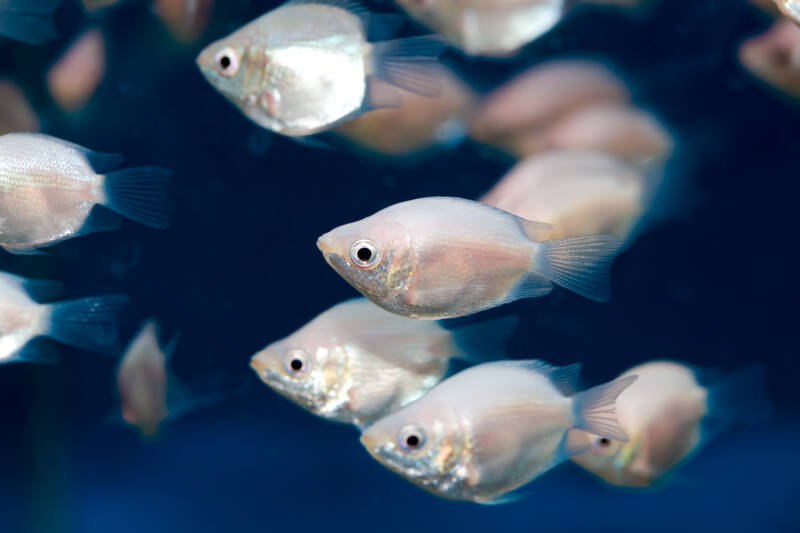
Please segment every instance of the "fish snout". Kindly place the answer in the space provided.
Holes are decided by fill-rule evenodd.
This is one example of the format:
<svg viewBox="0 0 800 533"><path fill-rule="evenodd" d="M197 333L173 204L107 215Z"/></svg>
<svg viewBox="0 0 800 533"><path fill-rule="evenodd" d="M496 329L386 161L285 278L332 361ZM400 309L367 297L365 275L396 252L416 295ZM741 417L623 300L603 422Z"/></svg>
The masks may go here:
<svg viewBox="0 0 800 533"><path fill-rule="evenodd" d="M251 357L250 364L251 369L261 378L265 377L268 369L268 365L263 353L259 352Z"/></svg>
<svg viewBox="0 0 800 533"><path fill-rule="evenodd" d="M319 237L317 240L317 246L320 251L326 256L333 251L334 239L331 232L327 232Z"/></svg>

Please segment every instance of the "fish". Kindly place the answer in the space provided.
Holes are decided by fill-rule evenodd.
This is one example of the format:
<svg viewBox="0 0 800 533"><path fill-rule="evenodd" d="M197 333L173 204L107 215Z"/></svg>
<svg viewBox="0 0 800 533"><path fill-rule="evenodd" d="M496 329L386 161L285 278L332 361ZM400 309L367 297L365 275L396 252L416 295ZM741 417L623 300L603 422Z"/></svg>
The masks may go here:
<svg viewBox="0 0 800 533"><path fill-rule="evenodd" d="M388 311L413 318L430 319L451 318L468 315L522 298L543 296L552 290L553 282L594 301L607 301L609 297L609 272L611 263L622 242L612 235L599 235L541 242L539 236L551 229L548 224L526 220L487 205L462 198L430 197L403 202L386 208L362 220L338 227L320 236L316 244L329 265L350 284L374 303Z"/></svg>
<svg viewBox="0 0 800 533"><path fill-rule="evenodd" d="M6 133L19 132L34 132L39 130L40 124L37 115L31 106L24 92L15 83L5 80L0 80L0 137Z"/></svg>
<svg viewBox="0 0 800 533"><path fill-rule="evenodd" d="M154 228L162 229L168 226L166 191L171 172L160 167L145 167L115 170L121 164L121 155L94 152L72 143L46 135L31 133L10 133L0 137L0 247L14 253L29 253L79 235L118 228L119 220L92 209L97 205L101 205L127 218Z"/></svg>
<svg viewBox="0 0 800 533"><path fill-rule="evenodd" d="M395 0L411 17L442 35L453 45L469 55L502 57L511 55L524 46L543 35L555 26L574 2L573 0L401 0Z"/></svg>
<svg viewBox="0 0 800 533"><path fill-rule="evenodd" d="M617 402L617 415L621 426L630 437L626 442L591 434L592 449L572 459L575 463L609 483L620 486L642 488L662 482L675 468L693 455L706 443L733 423L739 421L755 423L769 416L770 408L765 389L764 368L759 366L750 367L726 377L716 379L709 385L703 385L698 377L702 372L678 361L652 361L632 368L621 374L620 379L634 374L638 376L637 381L619 395Z"/></svg>
<svg viewBox="0 0 800 533"><path fill-rule="evenodd" d="M585 452L592 446L584 435L575 429L590 429L606 437L625 441L627 436L616 420L614 406L617 396L637 379L630 376L573 395L580 364L557 368L536 360L485 363L460 372L442 382L418 400L371 425L361 435L361 442L371 456L390 470L426 490L442 498L488 504L514 501L513 492L573 455Z"/></svg>
<svg viewBox="0 0 800 533"><path fill-rule="evenodd" d="M70 112L75 112L83 108L97 89L104 77L106 69L106 63L105 40L101 31L97 28L88 30L72 43L66 51L49 70L46 77L48 89L54 101L64 110Z"/></svg>
<svg viewBox="0 0 800 533"><path fill-rule="evenodd" d="M414 320L387 312L362 297L335 305L289 336L272 343L251 358L250 366L264 383L296 404L325 419L354 425L362 428L418 398L444 378L452 358L460 358L473 361L492 358L502 353L502 343L516 324L516 319L497 319L449 330L436 322Z"/></svg>
<svg viewBox="0 0 800 533"><path fill-rule="evenodd" d="M555 150L527 158L517 164L488 192L479 201L501 209L524 219L535 220L551 225L551 230L541 237L543 241L598 234L611 234L626 240L646 210L657 181L639 168L615 157L601 152L564 150Z"/></svg>
<svg viewBox="0 0 800 533"><path fill-rule="evenodd" d="M63 0L0 0L0 37L4 37L30 44L42 44L57 37L57 33L52 15L59 7Z"/></svg>
<svg viewBox="0 0 800 533"><path fill-rule="evenodd" d="M746 40L739 46L739 58L742 65L754 75L768 84L796 98L800 97L800 27L788 20L777 20L766 32Z"/></svg>
<svg viewBox="0 0 800 533"><path fill-rule="evenodd" d="M50 357L40 347L29 345L30 341L38 337L48 337L62 343L85 350L102 353L113 353L119 342L118 321L127 304L127 297L120 295L95 296L72 300L41 303L32 297L37 294L44 299L60 289L56 282L28 279L0 271L0 364L15 362L50 362Z"/></svg>
<svg viewBox="0 0 800 533"><path fill-rule="evenodd" d="M774 0L778 8L782 14L797 24L800 24L800 0Z"/></svg>
<svg viewBox="0 0 800 533"><path fill-rule="evenodd" d="M372 109L402 106L402 94L394 87L425 96L434 97L439 95L438 56L445 46L437 39L427 36L369 42L367 38L380 39L397 29L396 17L371 14L357 2L346 0L293 0L271 11L228 36L209 45L198 56L197 63L205 79L254 123L276 133L292 137L301 137L316 134ZM383 80L383 84L373 83L374 79Z"/></svg>

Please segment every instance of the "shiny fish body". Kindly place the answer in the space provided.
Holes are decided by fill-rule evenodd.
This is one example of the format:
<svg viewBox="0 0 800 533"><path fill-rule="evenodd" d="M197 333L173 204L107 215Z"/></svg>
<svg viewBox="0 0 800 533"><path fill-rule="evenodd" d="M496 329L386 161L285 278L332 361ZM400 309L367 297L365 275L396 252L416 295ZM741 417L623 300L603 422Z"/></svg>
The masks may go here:
<svg viewBox="0 0 800 533"><path fill-rule="evenodd" d="M33 338L46 332L47 316L47 306L39 304L32 300L23 287L21 278L0 272L0 363L7 361L18 352Z"/></svg>

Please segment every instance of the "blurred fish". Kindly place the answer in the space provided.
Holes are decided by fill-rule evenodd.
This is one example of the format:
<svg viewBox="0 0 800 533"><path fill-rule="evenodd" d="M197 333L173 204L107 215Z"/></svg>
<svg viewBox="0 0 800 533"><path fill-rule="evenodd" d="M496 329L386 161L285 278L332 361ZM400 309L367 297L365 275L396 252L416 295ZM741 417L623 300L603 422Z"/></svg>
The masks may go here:
<svg viewBox="0 0 800 533"><path fill-rule="evenodd" d="M771 85L796 97L800 97L800 27L788 20L778 20L771 28L761 35L748 39L741 44L739 50L739 58L744 67L756 76Z"/></svg>
<svg viewBox="0 0 800 533"><path fill-rule="evenodd" d="M797 24L800 24L800 0L774 0L778 7L781 12L782 13Z"/></svg>
<svg viewBox="0 0 800 533"><path fill-rule="evenodd" d="M444 36L451 43L469 55L507 56L552 29L561 19L564 13L576 1L570 0L395 0L413 18Z"/></svg>
<svg viewBox="0 0 800 533"><path fill-rule="evenodd" d="M677 465L692 455L707 441L735 421L757 421L767 416L769 409L766 397L763 369L759 367L750 368L721 380L709 387L700 384L694 371L684 364L666 361L656 361L634 367L622 374L620 379L632 375L638 375L637 381L617 398L617 414L620 424L631 440L621 443L612 437L590 436L594 449L572 459L578 464L611 484L634 487L647 487L660 480Z"/></svg>
<svg viewBox="0 0 800 533"><path fill-rule="evenodd" d="M190 44L197 40L207 27L214 4L214 0L154 0L153 9L156 14L165 25L172 36L181 43Z"/></svg>
<svg viewBox="0 0 800 533"><path fill-rule="evenodd" d="M545 240L600 234L614 234L625 240L647 206L654 185L641 170L607 154L595 152L567 151L552 151L526 159L519 163L479 201L526 219L548 223L553 227L541 237Z"/></svg>
<svg viewBox="0 0 800 533"><path fill-rule="evenodd" d="M393 205L362 220L341 226L321 236L316 243L330 266L366 297L388 311L415 318L432 319L463 316L522 298L542 296L552 291L553 282L596 301L607 301L609 291L608 270L621 242L616 236L603 235L539 242L542 234L551 231L550 225L526 220L484 204L458 198L433 197L413 200Z"/></svg>
<svg viewBox="0 0 800 533"><path fill-rule="evenodd" d="M440 74L442 93L436 98L425 97L402 90L402 106L395 109L378 109L338 125L333 131L359 146L377 153L394 156L405 155L420 151L433 146L452 146L461 141L466 135L467 123L476 103L476 98L472 91L453 74L442 69ZM384 83L376 79L375 84Z"/></svg>
<svg viewBox="0 0 800 533"><path fill-rule="evenodd" d="M558 120L583 107L604 103L625 103L631 98L623 82L605 67L597 63L581 60L559 60L536 66L522 73L489 94L471 122L470 135L477 141L512 153L520 137L527 137L536 132L542 132Z"/></svg>
<svg viewBox="0 0 800 533"><path fill-rule="evenodd" d="M0 137L0 246L13 253L23 253L54 244L78 235L119 227L119 221L109 219L92 212L95 205L102 205L130 219L155 228L165 228L167 224L165 197L167 181L171 174L167 170L155 167L145 167L113 171L121 162L121 156L93 152L77 145L42 134L12 133Z"/></svg>
<svg viewBox="0 0 800 533"><path fill-rule="evenodd" d="M0 137L6 133L19 132L31 132L39 130L39 121L36 114L30 105L25 95L17 85L9 81L0 80Z"/></svg>
<svg viewBox="0 0 800 533"><path fill-rule="evenodd" d="M55 283L26 279L0 271L0 363L24 361L46 361L46 357L25 345L36 337L45 336L77 348L99 352L111 352L118 347L118 321L127 301L126 297L119 295L100 296L52 303L39 303L31 297L42 289L51 291Z"/></svg>
<svg viewBox="0 0 800 533"><path fill-rule="evenodd" d="M394 472L434 494L445 498L483 503L501 503L514 499L508 494L572 456L586 451L592 447L583 433L569 430L575 428L588 429L606 437L624 441L628 438L616 420L614 404L618 395L637 379L633 375L572 395L580 366L554 367L535 360L488 363L465 370L439 384L419 400L378 421L363 432L361 442L373 457Z"/></svg>
<svg viewBox="0 0 800 533"><path fill-rule="evenodd" d="M384 311L365 299L361 298L341 303L324 312L293 334L268 346L253 356L250 365L263 382L292 401L321 417L363 427L420 397L444 377L452 358L487 359L502 353L501 345L515 324L517 320L494 320L449 331L436 322L414 320Z"/></svg>
<svg viewBox="0 0 800 533"><path fill-rule="evenodd" d="M31 44L41 44L56 37L57 35L53 19L53 14L58 8L62 0L0 0L0 37L5 37Z"/></svg>
<svg viewBox="0 0 800 533"><path fill-rule="evenodd" d="M46 80L49 91L55 102L65 111L75 112L84 107L94 93L104 77L106 69L105 40L99 29L90 29L77 39L48 71Z"/></svg>
<svg viewBox="0 0 800 533"><path fill-rule="evenodd" d="M440 42L428 36L369 43L367 37L380 39L396 29L395 19L369 13L356 2L337 0L295 0L271 11L227 37L208 46L197 58L198 65L209 83L257 124L274 132L290 136L304 136L322 131L371 109L385 107L400 107L403 97L395 87L426 96L438 96L438 66L436 58L443 48ZM383 80L385 84L372 83L375 78Z"/></svg>

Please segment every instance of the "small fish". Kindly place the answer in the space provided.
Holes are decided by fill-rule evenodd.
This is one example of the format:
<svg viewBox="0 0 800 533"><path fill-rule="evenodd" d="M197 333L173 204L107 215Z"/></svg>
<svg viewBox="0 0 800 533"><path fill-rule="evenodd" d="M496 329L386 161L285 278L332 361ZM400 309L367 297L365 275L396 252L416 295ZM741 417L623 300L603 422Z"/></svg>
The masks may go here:
<svg viewBox="0 0 800 533"><path fill-rule="evenodd" d="M5 37L30 44L41 44L56 37L57 35L53 19L53 15L63 0L0 0L0 37Z"/></svg>
<svg viewBox="0 0 800 533"><path fill-rule="evenodd" d="M788 20L778 20L767 31L743 42L739 48L739 57L743 66L753 74L770 85L795 97L800 97L800 27Z"/></svg>
<svg viewBox="0 0 800 533"><path fill-rule="evenodd" d="M580 366L554 367L537 360L487 363L465 370L442 382L420 399L373 424L362 433L361 442L373 457L389 469L437 496L480 503L500 503L513 500L510 493L570 457L590 449L591 445L582 432L569 430L590 428L603 436L624 441L628 438L617 422L614 407L616 397L637 379L633 375L572 395Z"/></svg>
<svg viewBox="0 0 800 533"><path fill-rule="evenodd" d="M421 321L399 316L380 309L366 299L360 298L341 303L324 312L290 336L271 344L253 356L250 365L264 383L300 406L323 418L363 427L420 397L444 377L452 358L478 359L491 357L502 351L500 345L517 321L511 320L494 320L449 331L436 322Z"/></svg>
<svg viewBox="0 0 800 533"><path fill-rule="evenodd" d="M648 178L642 170L615 157L599 152L573 151L551 151L522 160L488 192L480 201L526 219L535 220L550 224L553 228L542 238L548 240L599 234L613 234L625 240L647 208L655 181Z"/></svg>
<svg viewBox="0 0 800 533"><path fill-rule="evenodd" d="M498 56L507 56L546 33L560 21L574 0L395 0L412 17L441 34L452 44L469 55Z"/></svg>
<svg viewBox="0 0 800 533"><path fill-rule="evenodd" d="M27 361L46 361L45 357L26 346L34 338L44 336L75 347L91 351L110 353L118 347L118 321L128 299L121 295L100 296L52 303L38 303L31 295L50 293L57 287L56 283L26 279L0 271L0 363Z"/></svg>
<svg viewBox="0 0 800 533"><path fill-rule="evenodd" d="M619 379L635 374L639 379L617 398L617 414L620 424L630 438L626 443L607 437L589 435L594 447L590 451L573 458L574 462L611 484L632 487L647 487L661 480L679 464L688 458L710 439L735 421L757 421L766 417L769 411L765 390L763 368L753 367L719 380L707 387L701 384L694 370L682 363L666 361L655 361L634 367L622 374Z"/></svg>
<svg viewBox="0 0 800 533"><path fill-rule="evenodd" d="M6 133L19 132L34 132L39 130L39 120L35 112L32 108L25 94L17 85L12 82L4 80L0 80L0 137Z"/></svg>
<svg viewBox="0 0 800 533"><path fill-rule="evenodd" d="M55 102L65 111L75 112L84 107L94 93L104 77L106 69L105 39L99 29L90 29L73 42L67 50L48 71L46 80L49 91Z"/></svg>
<svg viewBox="0 0 800 533"><path fill-rule="evenodd" d="M167 182L171 174L167 169L148 167L114 170L121 162L121 156L93 152L74 144L47 135L27 133L12 133L0 137L0 246L13 253L26 253L41 247L46 247L79 235L119 227L118 219L101 218L92 209L99 204L137 222L156 228L164 228L168 225L165 200Z"/></svg>
<svg viewBox="0 0 800 533"><path fill-rule="evenodd" d="M433 197L413 200L396 204L362 220L341 226L321 236L316 244L332 268L371 301L389 311L413 318L433 319L463 316L523 298L543 296L552 290L553 282L595 301L607 301L609 294L609 268L621 242L616 236L603 235L539 242L540 236L551 229L550 225L526 220L487 205L460 198Z"/></svg>
<svg viewBox="0 0 800 533"><path fill-rule="evenodd" d="M375 108L400 106L403 98L394 87L426 96L438 96L437 56L444 46L437 40L427 36L369 43L367 37L384 37L396 27L388 17L370 14L356 2L345 0L295 0L276 8L227 37L210 45L198 55L197 63L209 83L253 121L262 127L287 136L306 136L328 129L340 122ZM371 83L377 78L386 84Z"/></svg>

